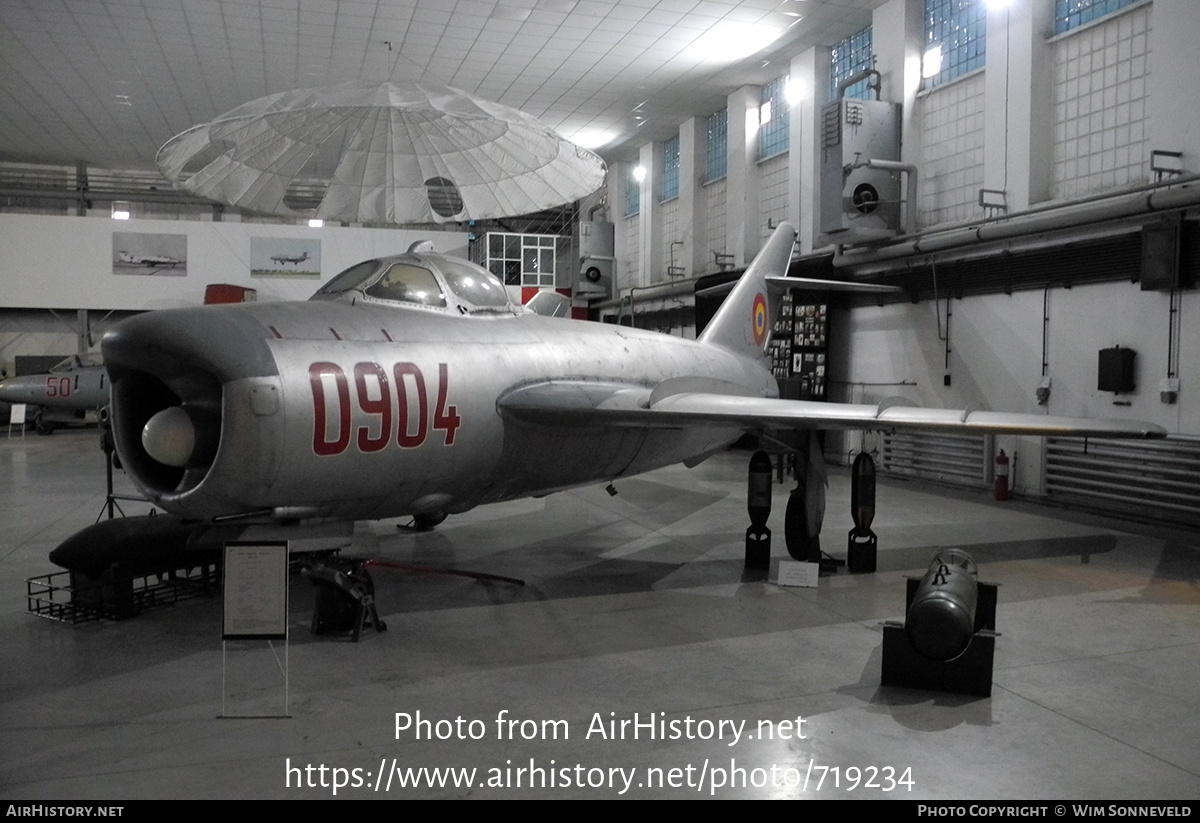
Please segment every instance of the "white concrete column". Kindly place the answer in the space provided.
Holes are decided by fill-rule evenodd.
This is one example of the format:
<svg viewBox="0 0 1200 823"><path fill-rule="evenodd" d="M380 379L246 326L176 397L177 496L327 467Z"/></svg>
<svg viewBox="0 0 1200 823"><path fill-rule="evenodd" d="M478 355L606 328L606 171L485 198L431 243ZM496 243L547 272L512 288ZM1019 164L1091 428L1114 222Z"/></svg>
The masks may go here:
<svg viewBox="0 0 1200 823"><path fill-rule="evenodd" d="M758 86L743 86L728 96L728 165L726 181L727 220L726 227L726 250L734 256L734 265L739 267L747 264L757 252L761 243L761 215L759 177L757 161L759 110L761 92Z"/></svg>
<svg viewBox="0 0 1200 823"><path fill-rule="evenodd" d="M1183 152L1182 167L1186 173L1200 173L1200 108L1194 104L1196 97L1195 75L1200 68L1200 53L1196 48L1197 37L1200 32L1200 3L1186 0L1171 0L1171 2L1154 2L1150 12L1149 32L1145 35L1149 41L1145 107L1147 120L1146 133L1149 143L1144 160L1151 180L1155 177L1149 170L1150 149ZM1127 22L1136 38L1141 34Z"/></svg>
<svg viewBox="0 0 1200 823"><path fill-rule="evenodd" d="M634 284L634 275L627 263L623 252L628 246L628 222L625 216L626 188L630 172L630 161L618 161L609 164L607 181L608 193L609 218L614 225L614 294L618 294Z"/></svg>
<svg viewBox="0 0 1200 823"><path fill-rule="evenodd" d="M876 60L875 69L881 73L882 100L901 103L901 157L903 162L919 164L921 160L921 130L917 98L921 80L921 60L924 49L924 0L889 0L873 12L873 49Z"/></svg>
<svg viewBox="0 0 1200 823"><path fill-rule="evenodd" d="M705 271L706 251L696 238L702 237L706 216L702 185L705 166L706 140L705 117L693 117L681 124L679 129L680 151L678 223L679 238L684 243L683 254L678 258L687 268L687 276L694 277Z"/></svg>
<svg viewBox="0 0 1200 823"><path fill-rule="evenodd" d="M647 172L641 184L639 256L640 262L640 285L647 285L665 279L665 265L662 253L662 229L659 199L661 187L662 164L659 144L649 143L639 149L639 163Z"/></svg>
<svg viewBox="0 0 1200 823"><path fill-rule="evenodd" d="M1009 211L1021 210L1050 197L1053 150L1053 73L1052 52L1045 35L1053 26L1053 4L1014 0L1008 7L989 10L987 21L987 65L985 78L984 157L984 188L1004 191Z"/></svg>
<svg viewBox="0 0 1200 823"><path fill-rule="evenodd" d="M820 140L820 112L830 95L829 80L831 54L829 48L818 47L806 50L792 59L790 68L791 98L791 147L789 153L789 219L797 229L801 254L811 252L819 232L820 205L819 196L821 151Z"/></svg>

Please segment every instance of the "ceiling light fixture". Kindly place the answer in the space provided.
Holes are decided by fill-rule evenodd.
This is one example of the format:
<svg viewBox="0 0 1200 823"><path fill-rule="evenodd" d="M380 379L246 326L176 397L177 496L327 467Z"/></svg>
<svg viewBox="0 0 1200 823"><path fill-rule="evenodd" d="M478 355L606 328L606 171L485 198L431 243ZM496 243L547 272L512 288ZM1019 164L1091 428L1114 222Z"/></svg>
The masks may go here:
<svg viewBox="0 0 1200 823"><path fill-rule="evenodd" d="M595 149L603 146L612 141L615 136L612 132L594 129L586 129L575 132L566 138L573 143L587 149Z"/></svg>
<svg viewBox="0 0 1200 823"><path fill-rule="evenodd" d="M723 22L714 25L692 43L687 52L702 60L713 62L733 62L753 54L767 47L781 35L783 30L769 24L755 24L736 22Z"/></svg>

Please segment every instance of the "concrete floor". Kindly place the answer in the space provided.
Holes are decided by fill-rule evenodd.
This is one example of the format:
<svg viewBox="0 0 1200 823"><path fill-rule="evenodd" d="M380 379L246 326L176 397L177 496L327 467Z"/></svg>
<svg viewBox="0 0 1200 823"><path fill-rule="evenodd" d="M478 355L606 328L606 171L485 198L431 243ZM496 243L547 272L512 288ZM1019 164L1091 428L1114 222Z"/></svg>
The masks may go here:
<svg viewBox="0 0 1200 823"><path fill-rule="evenodd" d="M26 615L24 579L51 571L47 551L95 518L103 502L103 465L94 430L0 441L0 632L0 796L6 799L305 798L337 797L617 797L667 797L768 797L950 799L1200 799L1200 536L1160 534L1019 503L895 482L879 484L879 573L825 577L815 589L785 589L743 574L746 454L724 454L695 469L673 468L618 483L615 498L599 487L476 510L422 535L397 530L395 521L358 524L355 550L382 559L523 577L526 587L380 569L375 574L380 610L389 628L356 644L309 634L312 586L292 579L288 657L290 718L221 719L221 712L272 713L283 709L282 675L265 643L221 646L221 599L193 601L117 623L64 625ZM905 574L921 574L938 546L961 546L975 555L983 579L1001 583L993 694L983 699L880 687L881 620L902 618ZM843 557L849 521L847 476L832 472L824 546ZM611 739L597 729L635 716L667 722L676 739ZM406 769L477 769L469 785L400 787ZM788 489L776 486L774 567L782 556L782 515ZM419 727L396 732L396 713L430 722ZM391 791L373 790L380 771L391 774ZM497 727L497 716L530 723Z"/></svg>

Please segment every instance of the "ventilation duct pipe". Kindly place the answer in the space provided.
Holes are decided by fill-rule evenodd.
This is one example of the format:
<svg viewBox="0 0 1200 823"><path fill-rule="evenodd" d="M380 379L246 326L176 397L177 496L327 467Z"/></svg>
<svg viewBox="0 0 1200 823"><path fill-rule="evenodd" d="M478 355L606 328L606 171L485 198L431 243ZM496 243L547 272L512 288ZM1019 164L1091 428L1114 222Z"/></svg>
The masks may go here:
<svg viewBox="0 0 1200 823"><path fill-rule="evenodd" d="M1183 210L1200 205L1200 187L1186 184L1200 180L1199 174L1166 184L1152 184L1133 191L1099 195L1063 204L1048 205L1009 215L924 232L912 237L903 237L900 242L880 244L847 252L840 249L834 255L833 264L863 274L868 269L876 271L893 267L879 264L907 257L968 249L986 243L996 243L1035 234L1088 226L1111 221L1135 219L1156 213ZM938 255L938 261L956 259L958 254Z"/></svg>

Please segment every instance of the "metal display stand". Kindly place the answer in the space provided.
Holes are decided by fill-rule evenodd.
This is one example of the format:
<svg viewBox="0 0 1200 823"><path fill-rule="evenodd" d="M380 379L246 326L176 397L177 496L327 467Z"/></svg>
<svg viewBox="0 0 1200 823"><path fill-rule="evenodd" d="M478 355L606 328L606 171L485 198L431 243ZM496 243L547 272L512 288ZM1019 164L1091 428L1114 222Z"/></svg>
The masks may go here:
<svg viewBox="0 0 1200 823"><path fill-rule="evenodd" d="M944 661L931 659L916 650L904 625L891 620L884 623L884 634L881 685L930 690L987 697L991 696L995 639L998 635L995 617L998 594L998 584L976 582L977 604L975 610L974 631L964 651L952 659ZM917 591L924 579L909 577L906 581L906 615L910 610Z"/></svg>
<svg viewBox="0 0 1200 823"><path fill-rule="evenodd" d="M374 583L368 570L369 560L339 558L325 561L302 569L301 574L317 588L311 627L312 634L349 633L353 642L358 642L364 628L371 628L378 633L386 630L386 624L379 618L374 599Z"/></svg>

